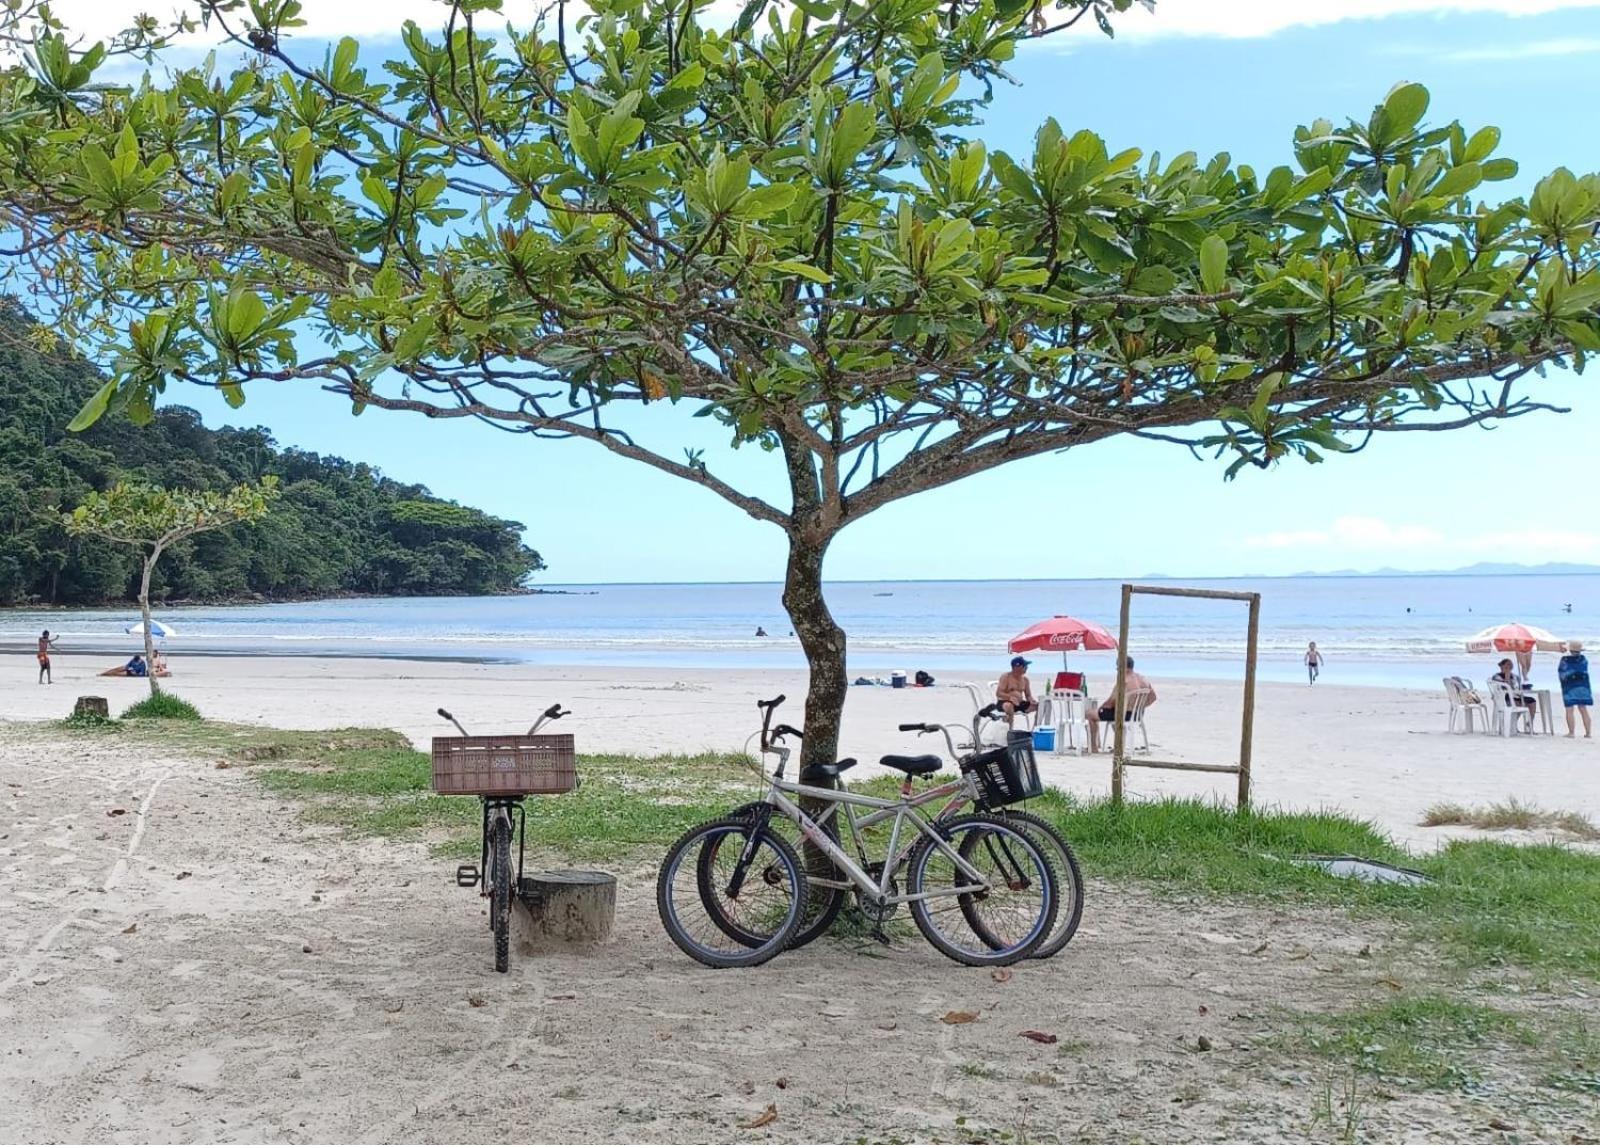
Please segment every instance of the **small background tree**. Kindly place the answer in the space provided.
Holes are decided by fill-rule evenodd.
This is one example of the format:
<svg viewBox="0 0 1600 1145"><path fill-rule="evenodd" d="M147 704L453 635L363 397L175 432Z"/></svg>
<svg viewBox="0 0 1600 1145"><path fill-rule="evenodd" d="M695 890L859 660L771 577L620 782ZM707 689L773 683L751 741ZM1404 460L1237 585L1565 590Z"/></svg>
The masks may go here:
<svg viewBox="0 0 1600 1145"><path fill-rule="evenodd" d="M166 549L187 537L262 518L279 494L276 477L268 477L255 484L242 484L226 491L169 490L157 486L120 483L103 492L93 492L72 512L63 514L63 525L73 534L94 536L140 548L143 560L138 598L143 625L144 651L147 664L153 664L154 642L149 596L153 570ZM148 679L153 696L161 691L152 665Z"/></svg>

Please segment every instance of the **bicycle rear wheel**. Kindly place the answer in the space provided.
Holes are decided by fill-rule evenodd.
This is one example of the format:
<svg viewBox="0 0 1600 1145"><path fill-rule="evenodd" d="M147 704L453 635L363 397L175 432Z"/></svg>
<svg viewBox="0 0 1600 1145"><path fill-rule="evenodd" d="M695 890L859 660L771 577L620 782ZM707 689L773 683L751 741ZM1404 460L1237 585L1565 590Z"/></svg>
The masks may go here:
<svg viewBox="0 0 1600 1145"><path fill-rule="evenodd" d="M509 925L511 906L512 879L511 856L511 827L509 815L502 813L495 816L491 836L490 920L495 952L495 970L504 974L509 968Z"/></svg>
<svg viewBox="0 0 1600 1145"><path fill-rule="evenodd" d="M925 836L916 845L907 863L907 892L914 897L909 907L914 921L930 944L953 960L972 966L1010 965L1029 956L1051 931L1058 907L1055 880L1038 844L1020 829L991 814L964 815L937 825L946 843L983 881L977 883L949 853Z"/></svg>
<svg viewBox="0 0 1600 1145"><path fill-rule="evenodd" d="M658 911L669 936L690 957L716 969L760 965L788 947L806 909L808 884L799 859L786 841L766 829L756 835L751 820L731 817L708 822L686 832L669 851L660 868L657 887ZM744 939L765 937L754 945Z"/></svg>
<svg viewBox="0 0 1600 1145"><path fill-rule="evenodd" d="M843 881L843 876L828 857L806 841L795 822L775 812L769 819L768 828L787 841L801 859L809 886L806 907L789 945L791 950L805 946L828 932L846 903L846 892L838 886L825 885L818 880ZM702 891L708 916L731 937L752 947L768 942L771 936L751 929L749 919L737 920L722 914L716 896L702 883ZM749 819L763 806L759 803L749 803L732 809L726 817ZM835 817L830 815L822 824L823 832L836 844L840 837ZM700 863L707 870L715 860L715 851L708 847L702 849ZM761 871L761 877L771 881L778 877L775 869Z"/></svg>
<svg viewBox="0 0 1600 1145"><path fill-rule="evenodd" d="M1080 867L1072 847L1058 829L1048 821L1030 812L1012 808L991 813L1023 830L1039 847L1055 878L1058 906L1054 924L1050 932L1029 957L1036 959L1047 959L1058 953L1072 940L1080 923L1084 905L1084 885Z"/></svg>

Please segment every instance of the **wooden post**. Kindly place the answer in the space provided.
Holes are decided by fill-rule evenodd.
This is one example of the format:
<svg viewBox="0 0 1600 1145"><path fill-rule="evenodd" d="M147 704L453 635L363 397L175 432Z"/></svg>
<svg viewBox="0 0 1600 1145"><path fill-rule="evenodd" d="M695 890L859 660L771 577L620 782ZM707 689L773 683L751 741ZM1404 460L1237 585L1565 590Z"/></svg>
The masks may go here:
<svg viewBox="0 0 1600 1145"><path fill-rule="evenodd" d="M1124 705L1129 636L1131 602L1133 587L1125 583L1122 588L1118 650L1118 661L1116 682L1113 694L1114 709L1112 799L1114 805L1120 805L1123 799L1124 757L1125 742Z"/></svg>
<svg viewBox="0 0 1600 1145"><path fill-rule="evenodd" d="M1250 805L1251 764L1256 683L1260 597L1257 593L1251 598L1249 605L1246 672L1244 690L1238 784L1238 811L1246 810Z"/></svg>
<svg viewBox="0 0 1600 1145"><path fill-rule="evenodd" d="M616 894L616 878L603 873L590 871L553 871L524 876L518 901L524 909L511 912L518 950L529 950L552 945L600 945L610 942L613 934Z"/></svg>

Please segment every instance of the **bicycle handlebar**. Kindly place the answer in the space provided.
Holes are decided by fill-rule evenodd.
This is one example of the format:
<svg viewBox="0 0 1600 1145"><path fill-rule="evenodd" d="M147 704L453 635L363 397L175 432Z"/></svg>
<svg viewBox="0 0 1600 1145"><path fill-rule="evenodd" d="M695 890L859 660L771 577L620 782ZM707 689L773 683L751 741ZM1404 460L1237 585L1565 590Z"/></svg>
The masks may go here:
<svg viewBox="0 0 1600 1145"><path fill-rule="evenodd" d="M757 707L763 709L774 709L784 703L786 699L785 694L780 694L772 700L762 701L757 700Z"/></svg>
<svg viewBox="0 0 1600 1145"><path fill-rule="evenodd" d="M772 730L771 734L771 738L775 739L791 735L797 739L803 739L803 733L798 729L786 724L781 724Z"/></svg>

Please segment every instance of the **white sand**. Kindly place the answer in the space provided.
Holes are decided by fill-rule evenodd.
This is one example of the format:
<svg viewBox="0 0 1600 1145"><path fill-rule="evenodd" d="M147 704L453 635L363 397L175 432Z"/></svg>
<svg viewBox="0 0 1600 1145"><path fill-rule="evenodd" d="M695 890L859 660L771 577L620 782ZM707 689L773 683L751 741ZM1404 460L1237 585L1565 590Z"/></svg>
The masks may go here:
<svg viewBox="0 0 1600 1145"><path fill-rule="evenodd" d="M781 716L803 725L804 677L780 671L516 666L386 660L179 656L170 688L218 719L311 729L356 725L395 727L423 746L434 733L454 734L433 712L444 705L472 732L524 728L537 711L559 699L575 712L560 727L577 735L580 750L648 753L741 748L757 726L754 701L784 691L790 698ZM1298 809L1335 807L1371 820L1409 844L1430 848L1445 832L1418 825L1424 810L1438 802L1484 804L1511 798L1600 818L1600 748L1595 741L1566 740L1560 711L1555 712L1558 736L1508 739L1447 734L1444 694L1386 689L1268 684L1259 689L1254 750L1256 804ZM1221 763L1237 761L1241 697L1235 684L1157 680L1160 699L1148 716L1154 759ZM941 750L942 743L897 732L898 722L967 720L972 707L965 691L944 685L931 689L851 688L842 750L866 763L887 752ZM79 694L104 695L116 711L147 693L145 681L97 677L107 659L57 654L54 686L35 686L31 657L0 656L0 718L34 720L64 716ZM1146 770L1130 771L1129 790L1135 796L1178 794L1233 798L1233 776ZM1043 756L1047 781L1076 792L1098 795L1109 790L1109 757Z"/></svg>

